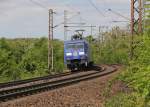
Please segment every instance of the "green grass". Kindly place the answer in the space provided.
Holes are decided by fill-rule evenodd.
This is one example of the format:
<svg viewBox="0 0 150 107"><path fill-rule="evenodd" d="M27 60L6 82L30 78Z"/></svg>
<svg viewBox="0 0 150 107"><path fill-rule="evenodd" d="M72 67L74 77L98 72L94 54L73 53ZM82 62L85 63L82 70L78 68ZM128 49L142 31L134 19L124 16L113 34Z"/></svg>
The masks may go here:
<svg viewBox="0 0 150 107"><path fill-rule="evenodd" d="M124 81L128 86L133 88L134 90L134 92L129 94L124 94L126 93L119 94L115 96L114 96L106 101L106 107L142 107L150 107L150 38L148 35L144 35L143 38L140 39L140 36L136 38L135 37L135 41L137 41L142 40L137 44L135 44L136 48L135 46L134 53L134 57L132 61L129 61L129 64L121 75L119 75L118 80Z"/></svg>
<svg viewBox="0 0 150 107"><path fill-rule="evenodd" d="M142 98L139 94L135 93L126 94L124 93L120 93L112 97L110 98L112 99L108 99L105 103L105 107L149 107L150 105L148 105L148 104L144 102L144 98Z"/></svg>

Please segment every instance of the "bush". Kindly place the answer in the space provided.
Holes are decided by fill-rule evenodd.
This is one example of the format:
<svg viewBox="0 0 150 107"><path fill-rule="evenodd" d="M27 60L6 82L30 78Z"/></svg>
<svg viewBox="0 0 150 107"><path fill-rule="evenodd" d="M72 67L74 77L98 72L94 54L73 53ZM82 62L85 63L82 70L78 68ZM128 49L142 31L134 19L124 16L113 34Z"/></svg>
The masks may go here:
<svg viewBox="0 0 150 107"><path fill-rule="evenodd" d="M121 93L117 95L106 101L105 106L106 107L147 107L149 106L145 104L144 99L145 98L139 97L141 96L136 93L128 94Z"/></svg>
<svg viewBox="0 0 150 107"><path fill-rule="evenodd" d="M35 77L44 76L49 74L52 73L48 71L48 66L47 68L48 63L47 59L48 55L48 48L47 40L46 38L34 39L6 39L2 38L1 40L0 38L0 73L1 77L0 82L4 82L17 80L31 78ZM59 41L60 40L55 40L54 43L54 51L55 55L54 56L54 60L55 72L63 72L64 65L63 64L63 42Z"/></svg>
<svg viewBox="0 0 150 107"><path fill-rule="evenodd" d="M128 95L124 94L117 96L116 96L109 100L108 101L106 105L108 106L106 107L115 107L115 105L123 105L120 107L129 107L127 106L136 107L149 107L150 105L150 46L150 37L146 35L144 35L144 39L143 40L134 46L136 46L134 52L135 52L135 56L132 61L129 62L129 66L127 66L125 72L124 72L117 78L127 83L129 87L131 87L135 90L134 94L132 94ZM112 103L112 106L110 105L113 101L114 102L114 106ZM139 41L139 37L138 37L135 39ZM134 99L131 98L134 97Z"/></svg>

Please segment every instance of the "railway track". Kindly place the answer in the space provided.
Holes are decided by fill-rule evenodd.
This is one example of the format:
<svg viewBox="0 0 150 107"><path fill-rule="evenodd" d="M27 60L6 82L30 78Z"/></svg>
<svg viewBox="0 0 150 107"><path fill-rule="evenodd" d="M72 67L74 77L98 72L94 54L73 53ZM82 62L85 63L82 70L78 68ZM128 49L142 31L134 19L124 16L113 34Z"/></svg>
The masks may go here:
<svg viewBox="0 0 150 107"><path fill-rule="evenodd" d="M49 76L49 79L52 81L47 81L40 83L34 84L27 86L17 87L9 89L3 90L0 91L0 102L8 101L9 100L24 96L29 95L33 95L31 94L38 93L44 91L50 90L62 87L72 84L73 84L90 79L91 79L104 76L109 74L112 73L117 70L116 66L107 66L104 70L103 68L103 72L100 72L100 71L99 67L94 67L94 68L93 72L92 70L87 72L81 73L80 72L74 73L56 74L58 75ZM37 81L41 80L48 79L48 77L42 77L38 79L38 78L31 80L32 79L26 81L26 80L19 82L19 81L15 83L5 83L10 85L2 85L5 86L12 86L17 85L15 86L22 84L30 82Z"/></svg>
<svg viewBox="0 0 150 107"><path fill-rule="evenodd" d="M68 72L65 72L67 73L60 73L62 74L58 73L60 74L51 75L43 77L39 77L30 79L15 81L6 83L0 83L0 88L6 88L20 85L33 82L44 80L46 80L58 77L63 76L69 75L72 73Z"/></svg>
<svg viewBox="0 0 150 107"><path fill-rule="evenodd" d="M76 74L83 72L84 71L78 71L76 72L71 72L73 73L70 72L60 73L52 75L50 75L42 77L33 78L24 80L15 81L4 83L0 83L0 91L3 90L13 88L15 88L15 85L17 87L21 85L28 85L29 83L29 85L33 83L40 82L44 81L44 82L48 80L62 77L71 75ZM94 69L87 69L90 70L95 70L100 71L101 69L99 67L95 66Z"/></svg>

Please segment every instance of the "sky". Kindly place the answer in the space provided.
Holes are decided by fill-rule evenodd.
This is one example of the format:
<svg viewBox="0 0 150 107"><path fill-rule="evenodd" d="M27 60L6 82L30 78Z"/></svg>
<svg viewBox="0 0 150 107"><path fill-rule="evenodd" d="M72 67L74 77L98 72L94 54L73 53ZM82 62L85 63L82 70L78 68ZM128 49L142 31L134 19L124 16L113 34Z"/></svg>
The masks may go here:
<svg viewBox="0 0 150 107"><path fill-rule="evenodd" d="M127 20L113 13L108 11L109 8L125 16L130 18L130 0L0 0L0 37L13 38L20 38L37 37L41 37L45 36L45 38L48 34L48 9L53 9L56 13L54 16L54 25L56 25L63 22L64 20L63 12L66 10L68 11L68 18L71 18L69 17L76 15L76 18L75 16L72 20L69 20L70 23L74 23L73 22L77 23L82 22L89 26L94 25L92 26L97 26L97 27L93 28L93 33L97 33L98 31L98 26L108 26L110 28L114 26L119 26L123 28L127 26L128 22L125 22L115 23L112 21L127 21ZM63 25L60 26L54 29L54 38L63 39L64 37L64 30ZM74 30L77 30L78 28L71 28L67 29L70 30L68 34L69 35L73 34ZM91 33L90 28L85 28L86 31L85 31L87 35ZM80 15L77 15L77 13L80 12Z"/></svg>

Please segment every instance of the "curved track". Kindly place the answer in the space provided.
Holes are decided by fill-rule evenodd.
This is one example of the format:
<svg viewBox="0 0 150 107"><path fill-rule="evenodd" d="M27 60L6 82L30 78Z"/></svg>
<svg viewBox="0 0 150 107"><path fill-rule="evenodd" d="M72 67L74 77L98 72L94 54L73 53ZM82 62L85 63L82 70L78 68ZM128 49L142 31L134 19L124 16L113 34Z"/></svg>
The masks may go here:
<svg viewBox="0 0 150 107"><path fill-rule="evenodd" d="M76 83L90 79L91 79L104 76L114 72L117 70L116 66L106 66L104 70L103 68L103 72L101 72L100 67L94 67L94 68L93 72L92 70L87 72L81 73L82 72L74 73L69 73L57 75L53 75L52 78L48 78L52 81L46 81L42 83L33 84L28 86L18 87L13 88L11 89L1 90L0 93L0 102L5 101L16 98L26 95L29 95L43 91L54 89L66 86L67 85L73 84ZM39 80L42 80L42 76L40 79L39 77ZM43 77L44 80L47 77ZM18 84L16 83L15 83L16 85ZM38 78L37 80L38 82ZM31 82L33 82L32 80Z"/></svg>
<svg viewBox="0 0 150 107"><path fill-rule="evenodd" d="M60 73L52 75L50 75L42 77L33 78L24 80L15 81L4 83L0 83L0 89L5 88L12 87L24 84L33 83L34 82L43 81L51 79L60 77L67 76L71 75L75 73L80 73L80 71L76 71L78 72L74 72L70 73L72 72ZM94 69L90 69L92 70L96 70L100 71L102 69L100 69L96 66L95 65Z"/></svg>
<svg viewBox="0 0 150 107"><path fill-rule="evenodd" d="M64 73L58 74L46 76L44 77L40 77L29 79L16 81L5 83L0 83L0 88L6 88L19 85L33 82L44 80L50 79L62 76L70 75L72 73L69 72Z"/></svg>

